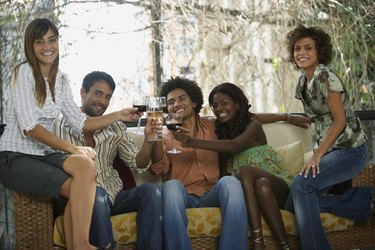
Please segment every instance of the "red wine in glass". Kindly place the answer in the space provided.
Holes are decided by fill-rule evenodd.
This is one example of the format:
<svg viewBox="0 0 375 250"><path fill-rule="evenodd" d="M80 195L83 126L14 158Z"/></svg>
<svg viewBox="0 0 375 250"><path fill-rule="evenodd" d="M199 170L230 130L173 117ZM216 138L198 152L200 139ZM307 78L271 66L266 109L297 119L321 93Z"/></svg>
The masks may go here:
<svg viewBox="0 0 375 250"><path fill-rule="evenodd" d="M166 125L166 126L169 130L173 131L177 130L178 125L179 126L182 126L182 122L178 123L171 122L167 122Z"/></svg>
<svg viewBox="0 0 375 250"><path fill-rule="evenodd" d="M138 109L138 112L145 112L146 110L146 105L133 105L133 107Z"/></svg>

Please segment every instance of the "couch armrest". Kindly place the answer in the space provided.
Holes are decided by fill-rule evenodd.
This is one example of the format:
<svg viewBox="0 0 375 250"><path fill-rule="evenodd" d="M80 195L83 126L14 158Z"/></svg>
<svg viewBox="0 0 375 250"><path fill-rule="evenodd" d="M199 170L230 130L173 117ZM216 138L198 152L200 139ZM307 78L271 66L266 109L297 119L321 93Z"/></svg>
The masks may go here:
<svg viewBox="0 0 375 250"><path fill-rule="evenodd" d="M354 178L352 183L354 187L355 186L371 186L375 188L375 164L373 163L369 163L361 172L358 176Z"/></svg>
<svg viewBox="0 0 375 250"><path fill-rule="evenodd" d="M54 221L53 216L52 199L27 195L16 192L12 192L14 210L13 208L15 228L16 249L26 249L51 250L53 247L53 225Z"/></svg>

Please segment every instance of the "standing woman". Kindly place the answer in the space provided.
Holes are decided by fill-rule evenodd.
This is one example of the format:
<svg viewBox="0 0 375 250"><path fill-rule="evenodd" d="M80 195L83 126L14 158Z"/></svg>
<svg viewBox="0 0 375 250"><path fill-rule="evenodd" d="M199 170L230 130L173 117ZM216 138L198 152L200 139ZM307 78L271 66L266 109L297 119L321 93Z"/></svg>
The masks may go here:
<svg viewBox="0 0 375 250"><path fill-rule="evenodd" d="M94 161L96 154L91 147L79 147L57 137L51 133L54 120L62 113L74 130L84 133L94 131L118 120L125 119L131 112L125 109L100 118L87 118L79 109L74 101L67 77L59 71L59 56L58 31L54 24L47 19L42 18L33 20L26 28L24 40L24 48L27 61L16 66L13 81L10 86L10 93L6 111L6 119L7 125L0 141L0 182L9 189L17 192L59 199L65 197L68 201L64 214L64 225L68 249L86 250L96 248L89 243L89 231L96 187L95 180L95 166ZM60 153L55 150L63 151L67 153Z"/></svg>
<svg viewBox="0 0 375 250"><path fill-rule="evenodd" d="M355 112L349 100L348 94L338 76L327 67L332 58L332 46L329 35L317 27L307 28L301 25L287 34L287 47L289 55L289 60L301 73L296 89L296 98L302 101L306 115L315 123L314 135L315 139L314 152L312 156L294 179L291 188L291 195L286 204L287 210L292 210L292 199L303 249L331 249L320 219L320 212L327 212L361 222L367 222L373 213L372 188L368 187L354 188L341 195L323 196L326 191L336 184L349 180L358 175L365 165L367 160L367 138L361 127L360 121Z"/></svg>

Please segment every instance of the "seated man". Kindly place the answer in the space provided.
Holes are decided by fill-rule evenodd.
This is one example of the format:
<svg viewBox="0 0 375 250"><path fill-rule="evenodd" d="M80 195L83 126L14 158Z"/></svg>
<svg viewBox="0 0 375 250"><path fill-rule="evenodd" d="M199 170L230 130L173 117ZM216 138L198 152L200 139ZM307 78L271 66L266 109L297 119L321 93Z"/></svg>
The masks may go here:
<svg viewBox="0 0 375 250"><path fill-rule="evenodd" d="M150 142L146 139L153 136L149 123L145 126L145 139L139 152L126 131L126 126L121 122L114 123L98 131L91 135L85 134L83 139L81 134L76 134L65 124L64 119L56 120L55 127L55 133L62 138L71 142L77 145L87 145L93 147L97 153L96 164L97 180L97 186L96 197L90 231L90 242L101 249L113 249L115 245L110 217L113 215L137 211L137 249L162 249L162 209L161 190L157 185L146 183L127 190L122 190L123 184L118 173L112 165L117 154L123 162L132 169L138 172L142 172L146 170L149 163L154 142ZM81 110L90 117L101 116L106 110L108 106L115 88L115 83L111 76L103 72L98 71L94 71L84 77L81 90L82 105Z"/></svg>
<svg viewBox="0 0 375 250"><path fill-rule="evenodd" d="M154 145L152 161L156 162L149 167L153 173L162 175L165 182L162 187L163 195L164 249L193 249L187 233L187 221L186 208L203 207L220 207L223 217L220 235L219 249L236 249L240 250L247 249L247 235L248 227L245 201L240 182L237 178L230 176L220 177L217 152L179 146L180 154L172 154L165 153L173 147L173 136L169 133L165 133L163 143L159 142ZM169 113L178 113L183 116L182 127L189 129L195 138L212 139L216 138L214 122L198 115L202 107L203 101L203 93L197 84L186 79L178 78L172 78L161 87L161 96L165 96L167 100L167 108Z"/></svg>

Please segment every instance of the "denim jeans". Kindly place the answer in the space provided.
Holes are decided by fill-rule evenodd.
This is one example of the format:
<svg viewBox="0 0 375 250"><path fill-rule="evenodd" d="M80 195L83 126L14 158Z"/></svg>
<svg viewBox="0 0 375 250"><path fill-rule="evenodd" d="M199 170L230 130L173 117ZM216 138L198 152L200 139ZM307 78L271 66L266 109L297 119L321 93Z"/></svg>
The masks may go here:
<svg viewBox="0 0 375 250"><path fill-rule="evenodd" d="M102 248L114 242L110 216L120 214L131 212L137 212L137 216L136 220L137 224L137 249L142 250L157 250L162 249L162 197L160 187L154 184L149 183L145 183L128 190L121 190L116 196L113 207L110 206L109 198L105 190L101 188L97 188L94 210L90 231L90 242L97 247Z"/></svg>
<svg viewBox="0 0 375 250"><path fill-rule="evenodd" d="M303 175L296 175L291 186L291 192L285 204L285 210L293 211L293 204L294 207L301 243L303 249L311 249L322 250L331 249L323 228L320 217L320 212L328 212L346 218L361 222L367 222L371 215L371 203L373 191L371 187L362 187L350 189L341 195L323 195L329 188L338 183L351 179L359 174L365 165L367 160L367 145L366 143L358 147L335 150L323 156L320 162L320 173L313 179L311 171L306 179Z"/></svg>
<svg viewBox="0 0 375 250"><path fill-rule="evenodd" d="M89 237L91 244L101 249L115 242L113 236L112 226L110 218L111 216L111 205L109 197L105 189L97 186L96 191L93 211Z"/></svg>
<svg viewBox="0 0 375 250"><path fill-rule="evenodd" d="M246 208L241 183L235 177L227 176L220 179L212 190L206 193L201 197L187 194L183 185L179 180L170 180L164 183L162 187L163 192L164 244L166 250L179 250L192 249L191 243L187 234L187 230L188 222L186 212L186 208L204 207L220 207L222 216L222 223L221 227L219 249L225 250L228 249L247 249L247 236L248 228Z"/></svg>

